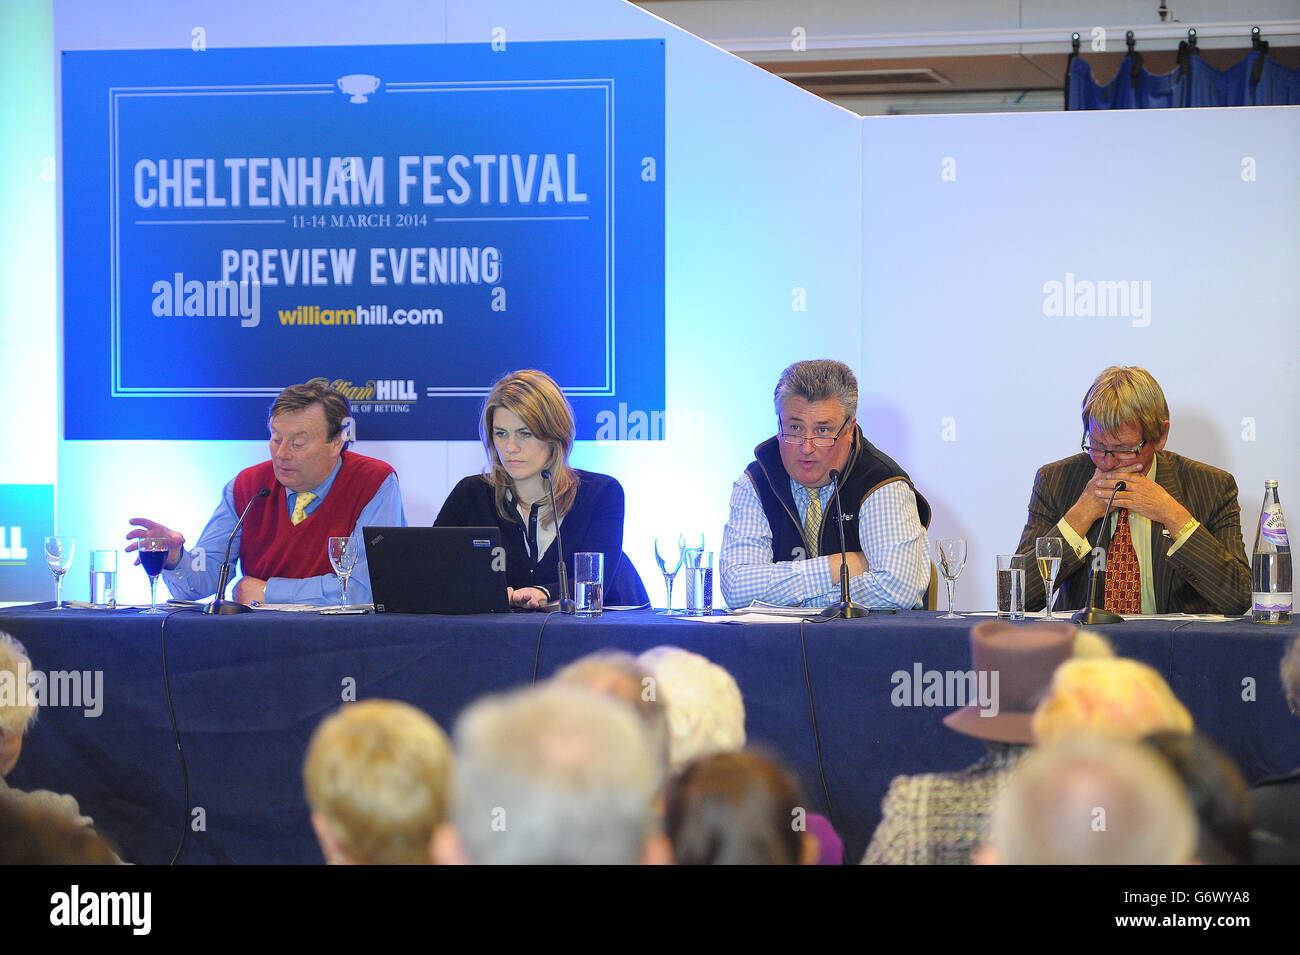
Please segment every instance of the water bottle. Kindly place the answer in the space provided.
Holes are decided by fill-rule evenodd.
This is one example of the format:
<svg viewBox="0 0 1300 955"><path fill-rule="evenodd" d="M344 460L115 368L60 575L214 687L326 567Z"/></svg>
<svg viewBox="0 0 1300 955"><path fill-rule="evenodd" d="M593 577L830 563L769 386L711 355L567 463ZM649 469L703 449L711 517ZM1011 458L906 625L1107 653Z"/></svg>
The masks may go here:
<svg viewBox="0 0 1300 955"><path fill-rule="evenodd" d="M1253 621L1259 623L1284 624L1290 622L1292 607L1292 573L1291 554L1284 520L1278 496L1278 480L1266 480L1264 498L1252 557Z"/></svg>

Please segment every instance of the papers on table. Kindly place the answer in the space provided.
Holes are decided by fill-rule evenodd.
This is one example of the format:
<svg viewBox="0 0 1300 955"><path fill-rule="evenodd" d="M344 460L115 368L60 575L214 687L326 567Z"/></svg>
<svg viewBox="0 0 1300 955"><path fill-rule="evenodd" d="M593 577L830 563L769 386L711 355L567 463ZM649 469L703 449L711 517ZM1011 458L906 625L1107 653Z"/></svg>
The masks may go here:
<svg viewBox="0 0 1300 955"><path fill-rule="evenodd" d="M1228 616L1213 614L1197 614L1168 613L1164 614L1131 614L1121 615L1124 620L1151 621L1211 622L1225 622L1247 619L1243 616ZM995 617L999 614L995 611L961 611L959 615L969 617ZM1064 611L1056 610L1052 621L1069 622L1074 611ZM1025 613L1025 619L1042 619L1046 615L1044 610Z"/></svg>
<svg viewBox="0 0 1300 955"><path fill-rule="evenodd" d="M798 607L792 607L772 604L754 600L749 606L731 612L748 616L755 615L761 615L788 618L806 618L818 616L822 612L822 608Z"/></svg>

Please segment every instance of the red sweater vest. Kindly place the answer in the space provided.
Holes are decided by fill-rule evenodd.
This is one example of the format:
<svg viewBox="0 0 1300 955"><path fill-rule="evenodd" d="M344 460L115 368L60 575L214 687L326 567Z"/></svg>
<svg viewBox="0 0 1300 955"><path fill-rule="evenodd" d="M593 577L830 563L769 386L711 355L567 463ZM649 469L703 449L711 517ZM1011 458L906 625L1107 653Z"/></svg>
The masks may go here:
<svg viewBox="0 0 1300 955"><path fill-rule="evenodd" d="M285 488L275 479L271 461L242 470L235 479L233 493L236 514L240 513L262 487L272 488L270 499L253 507L243 525L239 557L243 574L265 580L275 577L301 579L333 573L328 554L328 537L350 536L361 513L394 468L384 462L345 450L342 454L342 465L327 495L315 510L296 526L291 523Z"/></svg>

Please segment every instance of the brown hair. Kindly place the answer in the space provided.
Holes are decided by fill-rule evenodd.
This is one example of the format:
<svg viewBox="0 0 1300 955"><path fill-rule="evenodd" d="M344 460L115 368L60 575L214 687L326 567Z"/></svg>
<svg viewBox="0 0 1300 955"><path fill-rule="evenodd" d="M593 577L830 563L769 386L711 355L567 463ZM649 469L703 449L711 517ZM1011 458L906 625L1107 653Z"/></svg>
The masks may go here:
<svg viewBox="0 0 1300 955"><path fill-rule="evenodd" d="M1168 406L1162 390L1151 374L1143 368L1135 366L1130 367L1110 366L1098 375L1085 396L1082 406L1082 418L1085 434L1092 423L1105 432L1112 433L1124 425L1135 422L1140 426L1143 440L1150 442L1159 439L1169 418Z"/></svg>
<svg viewBox="0 0 1300 955"><path fill-rule="evenodd" d="M567 462L573 446L575 427L572 408L556 382L544 372L528 369L508 374L496 382L484 403L479 425L480 436L488 457L488 470L484 475L495 490L495 502L499 515L506 520L519 522L518 513L507 503L507 492L512 490L513 482L501 462L492 438L493 415L497 408L504 408L519 417L538 439L550 443L551 449L546 468L551 472L557 506L561 517L569 511L576 497L578 480ZM554 523L547 500L541 514L544 525Z"/></svg>
<svg viewBox="0 0 1300 955"><path fill-rule="evenodd" d="M691 763L668 784L665 801L665 824L677 864L725 865L730 864L793 865L801 862L802 836L796 826L803 803L798 787L791 777L775 760L747 751L708 755Z"/></svg>
<svg viewBox="0 0 1300 955"><path fill-rule="evenodd" d="M268 421L282 414L302 411L317 403L322 406L327 422L327 441L332 441L344 430L344 426L351 416L350 404L346 396L327 385L319 378L306 383L291 385L282 391L268 411ZM350 429L344 436L344 447L351 445L353 438Z"/></svg>

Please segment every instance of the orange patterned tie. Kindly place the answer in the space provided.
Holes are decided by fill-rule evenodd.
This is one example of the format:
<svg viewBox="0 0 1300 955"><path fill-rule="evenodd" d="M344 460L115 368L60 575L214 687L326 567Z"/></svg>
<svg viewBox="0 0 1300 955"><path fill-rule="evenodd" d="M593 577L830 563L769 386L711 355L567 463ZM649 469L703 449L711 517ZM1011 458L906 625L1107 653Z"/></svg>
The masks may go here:
<svg viewBox="0 0 1300 955"><path fill-rule="evenodd" d="M1141 612L1141 589L1140 568L1133 545L1128 520L1128 509L1121 508L1117 511L1116 528L1108 549L1105 568L1105 610L1122 614L1137 614Z"/></svg>

